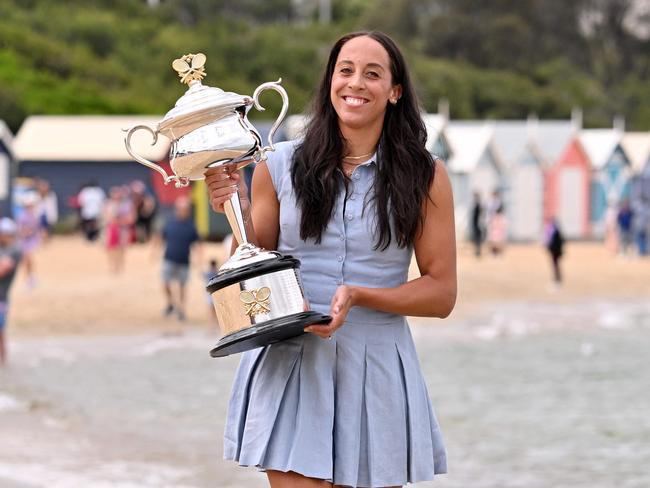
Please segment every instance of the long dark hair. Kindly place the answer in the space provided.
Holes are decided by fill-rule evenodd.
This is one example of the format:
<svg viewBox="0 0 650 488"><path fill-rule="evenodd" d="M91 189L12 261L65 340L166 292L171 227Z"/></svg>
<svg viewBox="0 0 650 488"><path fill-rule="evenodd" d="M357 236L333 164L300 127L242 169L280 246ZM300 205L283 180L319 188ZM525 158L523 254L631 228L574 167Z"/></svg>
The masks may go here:
<svg viewBox="0 0 650 488"><path fill-rule="evenodd" d="M343 156L344 140L338 124L338 118L330 99L331 81L338 56L343 45L354 37L367 36L380 43L388 52L393 85L401 84L402 95L395 105L388 103L379 142L375 185L370 200L376 207L375 238L375 249L386 250L394 237L400 247L411 246L423 224L423 206L434 178L435 162L425 147L427 135L425 126L420 116L417 99L409 77L404 57L392 39L379 31L350 33L338 40L331 50L325 72L312 103L310 120L305 130L304 139L294 152L291 176L297 204L301 210L300 235L303 240L311 238L319 243L331 217L344 177L338 169Z"/></svg>

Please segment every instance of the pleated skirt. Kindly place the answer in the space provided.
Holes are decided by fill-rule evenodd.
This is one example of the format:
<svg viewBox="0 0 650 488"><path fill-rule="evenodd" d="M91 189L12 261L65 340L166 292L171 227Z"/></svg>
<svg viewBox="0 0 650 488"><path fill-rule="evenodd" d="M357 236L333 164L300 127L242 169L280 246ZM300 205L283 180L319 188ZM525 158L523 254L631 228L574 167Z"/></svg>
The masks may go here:
<svg viewBox="0 0 650 488"><path fill-rule="evenodd" d="M245 466L252 466L266 470L291 471L310 477L327 480L339 485L358 487L385 487L433 479L434 475L446 472L446 456L441 434L420 368L412 338L406 320L378 325L347 323L328 340L309 334L244 353L234 380L224 437L224 457Z"/></svg>

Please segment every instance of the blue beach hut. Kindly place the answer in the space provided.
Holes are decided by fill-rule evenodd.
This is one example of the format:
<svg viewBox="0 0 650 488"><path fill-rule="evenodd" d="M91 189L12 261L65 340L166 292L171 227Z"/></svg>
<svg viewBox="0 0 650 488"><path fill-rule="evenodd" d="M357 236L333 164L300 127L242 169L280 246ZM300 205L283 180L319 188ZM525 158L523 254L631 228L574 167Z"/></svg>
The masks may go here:
<svg viewBox="0 0 650 488"><path fill-rule="evenodd" d="M629 160L621 145L622 132L617 129L583 129L579 135L579 140L587 155L591 169L590 194L590 220L592 236L597 237L604 237L606 224L605 219L608 207L617 207L622 200L629 198L630 190L631 169Z"/></svg>

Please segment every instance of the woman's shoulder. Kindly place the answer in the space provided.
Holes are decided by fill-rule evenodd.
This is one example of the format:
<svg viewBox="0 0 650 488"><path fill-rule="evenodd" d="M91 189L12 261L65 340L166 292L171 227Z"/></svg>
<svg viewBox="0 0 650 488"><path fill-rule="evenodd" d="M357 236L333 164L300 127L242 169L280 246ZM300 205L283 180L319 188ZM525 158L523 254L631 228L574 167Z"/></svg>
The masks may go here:
<svg viewBox="0 0 650 488"><path fill-rule="evenodd" d="M274 150L267 153L267 160L271 164L277 164L284 163L288 161L290 162L297 147L301 141L297 139L292 140L282 141L274 144Z"/></svg>

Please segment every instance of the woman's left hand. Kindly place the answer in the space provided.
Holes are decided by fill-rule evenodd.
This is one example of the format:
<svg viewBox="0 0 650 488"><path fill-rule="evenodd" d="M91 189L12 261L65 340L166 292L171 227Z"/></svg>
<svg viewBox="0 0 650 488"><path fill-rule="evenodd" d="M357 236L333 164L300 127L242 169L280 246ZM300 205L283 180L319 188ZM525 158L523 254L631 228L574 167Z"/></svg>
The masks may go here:
<svg viewBox="0 0 650 488"><path fill-rule="evenodd" d="M354 304L353 293L353 289L347 285L343 285L338 287L332 299L330 313L332 320L328 325L319 325L307 326L304 330L320 337L329 339L333 333L343 325L350 309Z"/></svg>

